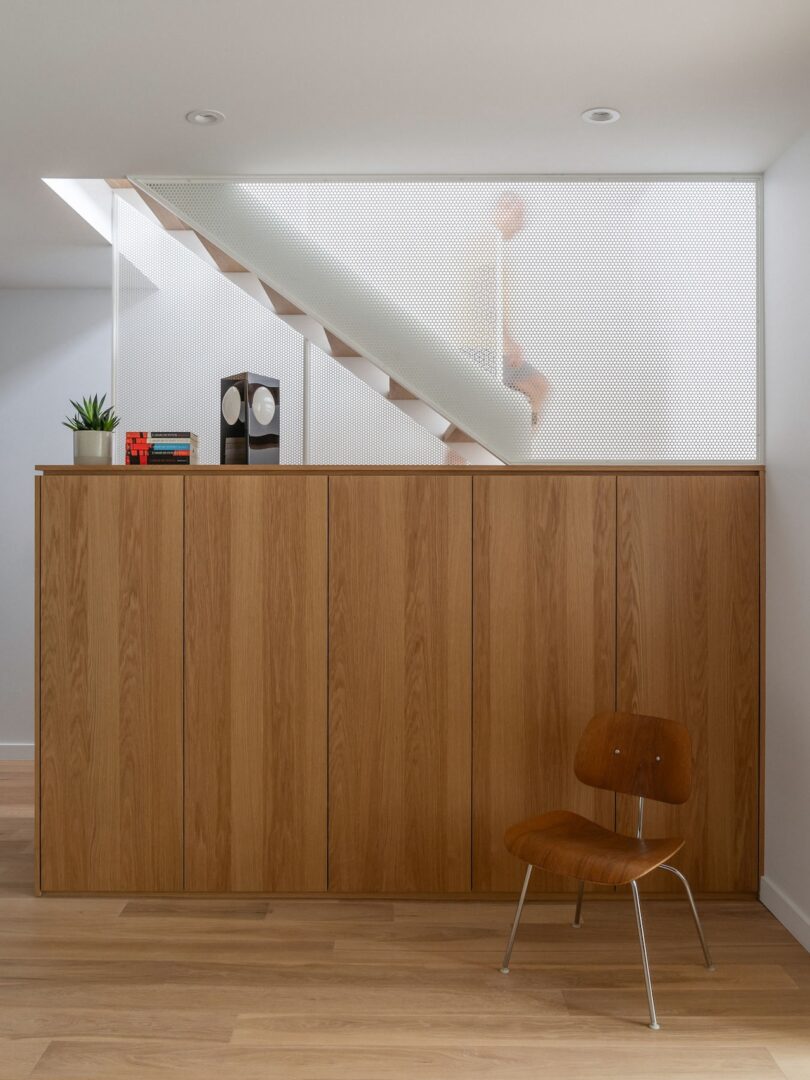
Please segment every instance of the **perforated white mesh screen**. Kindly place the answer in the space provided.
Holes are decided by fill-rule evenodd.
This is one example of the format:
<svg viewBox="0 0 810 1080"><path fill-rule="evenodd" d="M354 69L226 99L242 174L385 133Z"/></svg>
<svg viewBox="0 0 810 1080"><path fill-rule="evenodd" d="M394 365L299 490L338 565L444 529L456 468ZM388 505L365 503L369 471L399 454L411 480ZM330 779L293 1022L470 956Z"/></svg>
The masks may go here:
<svg viewBox="0 0 810 1080"><path fill-rule="evenodd" d="M442 441L317 347L310 345L308 358L306 458L309 464L353 464L392 465L420 463L441 465L449 463L450 450Z"/></svg>
<svg viewBox="0 0 810 1080"><path fill-rule="evenodd" d="M244 371L270 375L281 380L280 433L281 461L289 464L303 461L303 338L268 310L122 198L117 196L114 236L118 286L115 399L121 423L117 432L116 460L122 462L125 430L191 430L200 438L200 463L219 463L220 378Z"/></svg>
<svg viewBox="0 0 810 1080"><path fill-rule="evenodd" d="M506 460L753 460L757 452L757 188L754 180L683 180L479 182L388 181L280 182L142 180L142 184L223 247L486 445ZM540 374L552 385L538 428L531 430L528 398L509 383L535 381ZM494 212L505 192L507 207L521 206L522 222L510 233ZM516 371L503 363L504 336L514 342L509 354L525 365Z"/></svg>

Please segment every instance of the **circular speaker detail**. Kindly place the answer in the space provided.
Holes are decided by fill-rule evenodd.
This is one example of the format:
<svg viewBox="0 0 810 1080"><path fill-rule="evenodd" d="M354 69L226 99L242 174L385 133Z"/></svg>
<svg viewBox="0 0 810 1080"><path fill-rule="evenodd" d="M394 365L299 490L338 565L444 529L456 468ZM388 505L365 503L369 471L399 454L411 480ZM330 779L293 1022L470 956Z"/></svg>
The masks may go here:
<svg viewBox="0 0 810 1080"><path fill-rule="evenodd" d="M242 416L242 401L239 389L235 386L231 386L223 396L221 405L223 418L229 426L233 426Z"/></svg>
<svg viewBox="0 0 810 1080"><path fill-rule="evenodd" d="M257 386L252 396L251 407L254 416L256 420L261 426L265 427L271 423L275 414L276 408L275 400L271 392L267 387L261 386Z"/></svg>

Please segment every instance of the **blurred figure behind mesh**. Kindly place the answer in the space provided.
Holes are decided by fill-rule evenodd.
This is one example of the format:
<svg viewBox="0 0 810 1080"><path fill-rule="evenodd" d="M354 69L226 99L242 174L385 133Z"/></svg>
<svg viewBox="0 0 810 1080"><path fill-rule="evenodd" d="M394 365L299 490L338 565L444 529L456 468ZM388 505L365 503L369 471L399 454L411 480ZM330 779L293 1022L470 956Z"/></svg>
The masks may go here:
<svg viewBox="0 0 810 1080"><path fill-rule="evenodd" d="M463 353L508 386L523 394L530 401L533 427L538 424L550 387L547 378L527 360L522 347L514 338L510 304L514 293L514 281L509 256L508 243L524 228L526 209L524 199L515 192L505 191L496 200L489 224L468 241L462 260L461 284L455 322L456 344Z"/></svg>

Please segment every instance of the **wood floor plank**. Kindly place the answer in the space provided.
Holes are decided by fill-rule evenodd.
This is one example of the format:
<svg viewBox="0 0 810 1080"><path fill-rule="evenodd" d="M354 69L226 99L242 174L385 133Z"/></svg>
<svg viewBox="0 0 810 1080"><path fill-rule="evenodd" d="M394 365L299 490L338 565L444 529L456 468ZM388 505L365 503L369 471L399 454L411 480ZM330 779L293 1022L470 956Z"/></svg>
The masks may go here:
<svg viewBox="0 0 810 1080"><path fill-rule="evenodd" d="M238 1045L301 1046L466 1046L470 1041L470 1024L464 1014L409 1012L389 1015L383 1027L376 1018L345 1010L325 1015L246 1013L237 1017L231 1042ZM476 1014L475 1043L482 1046L514 1045L565 1046L574 1042L581 1046L638 1046L647 1044L649 1037L645 1025L617 1024L614 1016L586 1016L560 1013L548 1015L536 1010L528 1012ZM758 1046L767 1045L772 1054L790 1054L807 1047L807 1041L797 1036L795 1019L789 1018L759 1023L745 1018L672 1017L656 1036L656 1044L663 1047L701 1042L710 1037L713 1047L736 1047L742 1044Z"/></svg>
<svg viewBox="0 0 810 1080"><path fill-rule="evenodd" d="M768 1049L787 1080L810 1080L810 1057L808 1053L806 1039L787 1047L769 1045Z"/></svg>
<svg viewBox="0 0 810 1080"><path fill-rule="evenodd" d="M330 1015L351 1010L358 1014L376 1017L384 1030L386 1017L407 1013L426 1015L453 1013L468 1017L484 1013L495 1013L506 1017L524 1009L540 1011L544 1016L566 1016L570 1014L560 991L519 991L494 993L487 987L475 987L465 992L456 987L434 990L405 986L342 986L338 988L323 985L266 987L260 982L226 983L213 977L203 985L163 982L133 984L109 981L78 985L67 982L30 984L21 979L0 988L0 1008L11 1006L36 1008L66 1006L79 1009L140 1008L223 1010L247 1013L255 1010L280 1015Z"/></svg>
<svg viewBox="0 0 810 1080"><path fill-rule="evenodd" d="M799 989L768 989L765 993L747 989L728 990L718 993L713 990L683 989L675 987L663 986L656 989L656 1002L659 1020L674 1016L725 1018L749 1018L753 1021L764 1021L771 1018L796 1017L807 1029L807 1018L810 1014L810 992ZM578 1013L625 1017L643 1010L643 988L639 991L618 988L607 995L604 990L580 989L562 991L564 999L571 1010ZM810 1035L806 1031L808 1054L810 1056Z"/></svg>
<svg viewBox="0 0 810 1080"><path fill-rule="evenodd" d="M45 1038L15 1039L1 1038L0 1043L0 1080L24 1080L30 1076L33 1069L49 1044L49 1040Z"/></svg>
<svg viewBox="0 0 810 1080"><path fill-rule="evenodd" d="M51 1038L132 1040L140 1041L152 1039L227 1043L231 1040L237 1014L222 1010L134 1008L75 1008L16 1006L5 1006L0 1014L0 1039L33 1039L46 1029Z"/></svg>
<svg viewBox="0 0 810 1080"><path fill-rule="evenodd" d="M166 899L140 899L127 902L120 914L124 917L149 917L170 918L175 916L181 920L197 919L201 918L210 919L223 918L227 920L264 919L270 909L269 901L234 900L201 900L194 898L183 898L178 900Z"/></svg>
<svg viewBox="0 0 810 1080"><path fill-rule="evenodd" d="M269 944L262 951L256 941L226 942L216 945L204 941L170 944L164 941L149 943L139 940L112 942L103 940L87 941L62 940L44 937L34 940L9 941L7 937L0 935L0 955L8 961L16 958L26 960L41 958L50 963L61 961L84 965L95 959L103 962L115 955L117 964L123 969L140 967L152 960L157 968L199 969L210 974L214 965L254 967L283 964L286 958L296 964L310 963L333 952L333 943L328 941L314 942L291 940ZM200 956L206 957L203 962L197 961Z"/></svg>
<svg viewBox="0 0 810 1080"><path fill-rule="evenodd" d="M647 1046L631 1049L620 1047L584 1049L580 1047L546 1048L540 1060L532 1047L489 1048L473 1043L463 1047L415 1048L397 1046L343 1049L337 1069L334 1050L302 1046L275 1050L264 1047L231 1046L200 1049L194 1046L142 1044L122 1046L108 1043L78 1043L59 1040L52 1042L31 1075L42 1080L85 1080L97 1076L114 1077L118 1080L145 1080L192 1077L196 1080L267 1080L278 1077L287 1080L332 1080L337 1076L359 1080L443 1080L486 1078L490 1080L518 1080L553 1077L557 1080L592 1080L595 1076L625 1080L644 1080L663 1075L661 1056L651 1031ZM667 1054L666 1075L671 1080L696 1080L721 1075L741 1080L783 1080L783 1074L765 1048L698 1048L673 1049Z"/></svg>

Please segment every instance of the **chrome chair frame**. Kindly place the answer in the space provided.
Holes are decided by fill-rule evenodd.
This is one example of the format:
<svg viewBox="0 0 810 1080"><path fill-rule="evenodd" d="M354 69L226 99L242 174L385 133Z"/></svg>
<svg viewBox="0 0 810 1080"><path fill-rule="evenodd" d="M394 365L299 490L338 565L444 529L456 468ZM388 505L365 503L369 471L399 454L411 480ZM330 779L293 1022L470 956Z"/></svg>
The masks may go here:
<svg viewBox="0 0 810 1080"><path fill-rule="evenodd" d="M633 900L650 1018L649 1027L653 1030L660 1030L657 1018L639 891L637 880L632 880L630 884ZM710 972L715 969L689 883L685 875L676 868L668 864L661 864L655 869L662 869L675 875L684 887L707 968ZM510 973L510 962L531 877L534 866L528 864L511 931L500 971L505 975ZM579 881L573 927L579 929L582 925L582 906L585 881ZM636 837L640 839L643 834L644 798L639 796Z"/></svg>

